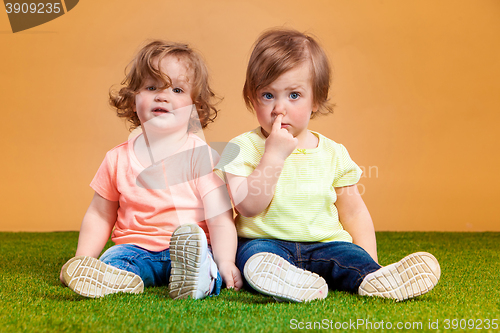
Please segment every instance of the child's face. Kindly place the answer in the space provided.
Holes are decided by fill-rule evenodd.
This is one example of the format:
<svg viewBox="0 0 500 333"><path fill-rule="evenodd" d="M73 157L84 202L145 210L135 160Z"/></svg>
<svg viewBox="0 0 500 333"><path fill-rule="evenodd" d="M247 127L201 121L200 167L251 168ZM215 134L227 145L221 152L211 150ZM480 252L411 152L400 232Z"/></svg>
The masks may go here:
<svg viewBox="0 0 500 333"><path fill-rule="evenodd" d="M257 100L252 102L259 122L263 130L263 134L267 137L271 131L274 120L279 114L283 115L281 127L287 129L292 135L300 140L306 138L307 134L307 127L310 119L311 113L318 110L313 101L313 93L311 81L310 62L306 62L297 67L284 73L268 86L257 91Z"/></svg>
<svg viewBox="0 0 500 333"><path fill-rule="evenodd" d="M191 85L188 81L191 76L183 60L173 56L167 56L160 61L159 65L161 72L169 77L172 81L172 85L165 89L161 89L162 84L151 78L146 80L135 98L135 110L143 126L148 121L148 126L168 132L173 131L187 131L188 126L191 114L194 108L191 96L192 89Z"/></svg>

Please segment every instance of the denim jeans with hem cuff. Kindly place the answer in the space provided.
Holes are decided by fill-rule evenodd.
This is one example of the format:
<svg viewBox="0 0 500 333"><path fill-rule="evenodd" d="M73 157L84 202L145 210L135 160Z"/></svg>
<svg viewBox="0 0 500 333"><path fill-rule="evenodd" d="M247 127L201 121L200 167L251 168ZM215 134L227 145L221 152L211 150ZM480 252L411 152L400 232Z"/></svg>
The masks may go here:
<svg viewBox="0 0 500 333"><path fill-rule="evenodd" d="M147 250L138 246L131 244L119 244L111 247L103 253L99 260L107 264L120 269L131 272L140 276L144 283L144 287L168 285L171 271L171 262L169 249L157 252ZM214 287L210 296L215 295L219 295L222 284L222 279L218 271ZM211 250L209 246L209 254L212 256Z"/></svg>
<svg viewBox="0 0 500 333"><path fill-rule="evenodd" d="M366 275L381 268L364 249L359 246L349 242L338 241L321 243L317 242L306 243L302 242L293 242L274 239L251 239L239 238L236 264L243 275L245 264L252 255L262 252L269 252L280 256L295 266L315 273L323 277L326 281L330 289L346 291L358 294L358 288ZM246 280L244 282L246 287L251 289Z"/></svg>

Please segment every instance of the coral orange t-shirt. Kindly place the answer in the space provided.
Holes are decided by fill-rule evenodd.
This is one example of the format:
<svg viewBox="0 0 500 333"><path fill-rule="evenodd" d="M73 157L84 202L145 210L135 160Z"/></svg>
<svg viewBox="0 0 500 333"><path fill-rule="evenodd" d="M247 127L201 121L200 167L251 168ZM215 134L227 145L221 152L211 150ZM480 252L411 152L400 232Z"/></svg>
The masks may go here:
<svg viewBox="0 0 500 333"><path fill-rule="evenodd" d="M193 134L189 134L187 141L175 154L155 163L145 169L138 161L133 148L136 137L110 150L107 154L90 185L97 193L107 200L119 202L117 218L111 238L115 244L134 244L151 251L161 251L168 248L173 231L181 224L197 223L204 230L209 241L208 229L206 225L204 208L202 199L207 193L224 184L212 171L219 159L218 154L213 150L201 139Z"/></svg>

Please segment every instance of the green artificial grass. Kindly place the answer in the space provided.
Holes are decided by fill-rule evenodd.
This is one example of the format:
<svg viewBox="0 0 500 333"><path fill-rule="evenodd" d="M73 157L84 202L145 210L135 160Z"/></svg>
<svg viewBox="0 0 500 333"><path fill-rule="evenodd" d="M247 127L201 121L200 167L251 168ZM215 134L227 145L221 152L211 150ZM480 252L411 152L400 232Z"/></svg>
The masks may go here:
<svg viewBox="0 0 500 333"><path fill-rule="evenodd" d="M440 283L429 293L416 299L398 303L387 299L364 297L331 290L326 299L309 303L276 303L272 298L243 291L223 290L220 296L201 300L170 300L166 287L147 288L139 295L117 294L98 299L86 299L61 286L58 276L61 267L76 251L78 232L58 232L54 233L0 233L0 332L162 332L272 332L295 331L302 327L320 331L375 331L379 332L416 331L423 332L464 331L499 332L500 320L500 233L405 233L383 232L377 233L379 259L382 266L391 263L412 252L425 251L433 253L439 260L442 271Z"/></svg>

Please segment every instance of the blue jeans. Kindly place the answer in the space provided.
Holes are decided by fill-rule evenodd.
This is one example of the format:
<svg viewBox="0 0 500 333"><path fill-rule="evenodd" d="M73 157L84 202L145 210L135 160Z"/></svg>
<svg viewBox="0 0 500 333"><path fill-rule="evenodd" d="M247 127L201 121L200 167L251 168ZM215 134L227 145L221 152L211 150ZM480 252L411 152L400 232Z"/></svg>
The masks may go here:
<svg viewBox="0 0 500 333"><path fill-rule="evenodd" d="M339 290L357 293L360 285L366 275L381 268L364 249L359 246L352 243L339 241L322 243L318 242L310 243L292 242L274 239L248 239L240 238L238 244L238 248L236 260L236 265L243 274L244 265L252 255L262 252L269 252L280 256L295 266L316 273L325 279L330 289ZM248 284L245 280L245 286L249 288Z"/></svg>
<svg viewBox="0 0 500 333"><path fill-rule="evenodd" d="M157 252L147 250L132 244L119 244L111 247L103 253L99 260L107 264L120 269L131 272L140 276L144 283L144 287L153 286L157 286L168 285L171 269L171 262L169 249ZM219 295L222 284L222 278L218 272L214 288L211 295ZM209 249L210 256L212 255L210 248Z"/></svg>

